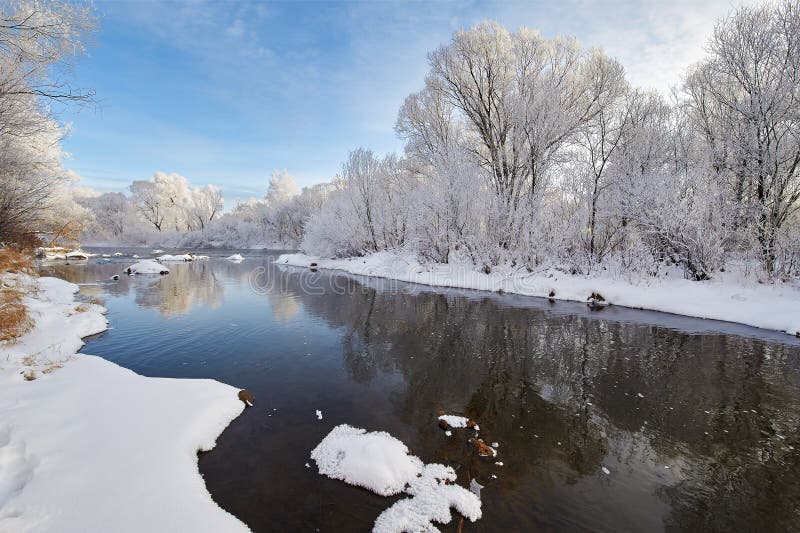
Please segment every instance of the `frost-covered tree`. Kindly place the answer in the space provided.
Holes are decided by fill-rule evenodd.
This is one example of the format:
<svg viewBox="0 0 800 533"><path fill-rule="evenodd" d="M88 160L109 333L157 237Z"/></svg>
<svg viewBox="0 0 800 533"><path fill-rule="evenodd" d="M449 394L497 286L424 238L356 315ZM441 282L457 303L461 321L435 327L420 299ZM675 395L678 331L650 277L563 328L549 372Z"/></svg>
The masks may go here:
<svg viewBox="0 0 800 533"><path fill-rule="evenodd" d="M139 222L136 216L135 209L131 202L123 193L110 192L93 196L88 196L78 199L79 203L91 211L94 218L94 224L90 231L92 236L107 239L123 240L126 234L132 231L137 231Z"/></svg>
<svg viewBox="0 0 800 533"><path fill-rule="evenodd" d="M192 193L187 179L182 175L175 173L156 172L153 178L146 180L139 180L132 182L130 189L133 203L141 217L155 228L159 232L167 230L184 231L193 229L192 224L194 218L191 214L192 200ZM210 207L203 216L207 216L210 211Z"/></svg>
<svg viewBox="0 0 800 533"><path fill-rule="evenodd" d="M729 188L729 193L740 206L739 223L750 226L756 234L764 267L769 273L774 269L776 238L781 228L800 207L800 1L787 0L780 3L741 8L717 25L709 44L709 56L693 68L686 80L692 118L713 156L714 170Z"/></svg>
<svg viewBox="0 0 800 533"><path fill-rule="evenodd" d="M269 203L275 205L285 202L299 193L298 187L293 177L292 177L285 168L283 171L274 170L270 178L265 200Z"/></svg>
<svg viewBox="0 0 800 533"><path fill-rule="evenodd" d="M204 231L207 225L217 217L221 212L224 206L224 198L220 189L213 185L208 185L204 187L192 189L188 201L187 212L188 225L192 228Z"/></svg>
<svg viewBox="0 0 800 533"><path fill-rule="evenodd" d="M58 198L56 190L72 178L62 167L60 143L64 131L52 118L53 104L57 102L86 101L91 97L91 91L76 89L69 83L71 66L84 50L84 41L94 28L95 22L90 8L67 2L10 1L0 5L0 242L17 242L29 240L34 231L51 231L51 227L44 227L47 212Z"/></svg>

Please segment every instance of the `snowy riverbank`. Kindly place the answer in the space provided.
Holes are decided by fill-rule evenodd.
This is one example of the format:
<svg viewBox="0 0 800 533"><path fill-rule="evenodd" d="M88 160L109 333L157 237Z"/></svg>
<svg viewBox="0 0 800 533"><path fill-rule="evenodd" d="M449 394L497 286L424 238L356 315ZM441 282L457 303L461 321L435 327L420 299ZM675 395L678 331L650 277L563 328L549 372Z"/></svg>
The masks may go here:
<svg viewBox="0 0 800 533"><path fill-rule="evenodd" d="M84 343L80 338L104 331L108 327L102 306L74 301L78 286L55 278L26 279L30 291L24 300L35 327L12 345L0 345L0 531L248 531L243 523L216 505L209 494L197 467L197 451L213 449L217 437L244 408L235 388L212 380L146 378L98 357L76 353Z"/></svg>
<svg viewBox="0 0 800 533"><path fill-rule="evenodd" d="M490 275L475 271L467 265L437 264L421 264L414 255L382 252L363 257L344 259L323 259L298 253L281 255L275 263L296 266L341 270L357 275L373 276L427 285L491 291L541 297L547 297L554 291L554 299L586 302L593 292L598 293L613 305L667 312L686 316L732 322L794 334L800 333L800 288L789 284L762 284L735 279L733 275L703 282L672 278L657 279L645 278L635 283L627 280L608 277L575 276L554 270L530 273L525 270L497 267Z"/></svg>

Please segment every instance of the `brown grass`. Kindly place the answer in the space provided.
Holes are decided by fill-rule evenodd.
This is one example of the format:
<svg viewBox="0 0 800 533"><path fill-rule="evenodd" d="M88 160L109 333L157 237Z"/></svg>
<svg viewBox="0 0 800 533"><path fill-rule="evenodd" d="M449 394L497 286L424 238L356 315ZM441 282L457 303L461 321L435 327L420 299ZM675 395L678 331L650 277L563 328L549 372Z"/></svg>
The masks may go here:
<svg viewBox="0 0 800 533"><path fill-rule="evenodd" d="M21 285L21 281L12 276L5 276L5 274L33 274L33 269L30 257L10 248L0 248L0 342L11 342L31 329L33 323L27 314L27 310L22 300L25 294L24 289Z"/></svg>

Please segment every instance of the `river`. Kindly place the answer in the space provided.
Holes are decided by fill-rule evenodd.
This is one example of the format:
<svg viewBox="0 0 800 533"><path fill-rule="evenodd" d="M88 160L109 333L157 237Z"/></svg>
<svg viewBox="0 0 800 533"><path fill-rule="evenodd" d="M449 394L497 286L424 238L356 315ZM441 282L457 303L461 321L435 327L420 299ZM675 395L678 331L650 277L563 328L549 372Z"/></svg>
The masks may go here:
<svg viewBox="0 0 800 533"><path fill-rule="evenodd" d="M213 451L200 455L199 466L213 499L256 531L368 531L378 514L394 501L319 475L308 454L333 427L342 423L392 433L424 461L453 465L465 487L473 478L482 485L483 519L463 525L463 531L800 531L800 340L787 335L731 324L614 307L592 312L583 304L463 290L441 289L331 272L274 266L278 252L243 251L244 263L226 261L229 250L202 261L169 264L170 275L111 278L134 261L126 257L42 265L41 272L81 284L81 297L97 297L108 307L109 331L88 340L83 352L100 356L147 376L216 379L253 392L257 401L225 430ZM497 459L478 458L461 432L448 437L436 424L439 411L469 416L479 422L484 438L499 445ZM441 530L457 531L457 519ZM123 250L145 256L149 251Z"/></svg>

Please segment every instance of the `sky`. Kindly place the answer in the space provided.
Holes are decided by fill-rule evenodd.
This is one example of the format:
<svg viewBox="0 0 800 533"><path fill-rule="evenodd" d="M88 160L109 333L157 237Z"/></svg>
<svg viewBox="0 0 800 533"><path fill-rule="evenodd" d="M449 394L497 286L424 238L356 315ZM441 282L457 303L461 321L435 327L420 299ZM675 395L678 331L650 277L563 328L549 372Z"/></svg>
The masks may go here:
<svg viewBox="0 0 800 533"><path fill-rule="evenodd" d="M427 53L449 42L455 31L492 19L513 30L523 26L540 31L544 36L575 35L584 46L598 46L622 63L632 85L666 91L679 82L686 67L703 56L705 44L717 20L729 14L742 1L720 0L618 1L560 0L540 2L275 2L94 2L101 26L75 70L75 84L96 91L95 105L58 111L61 120L69 126L66 166L81 176L79 185L102 191L124 191L132 180L148 179L157 171L182 173L195 187L212 183L222 187L228 206L237 199L264 196L272 169L287 169L301 187L332 179L351 150L362 146L380 153L403 150L394 130L397 112L406 96L421 89L428 69Z"/></svg>

